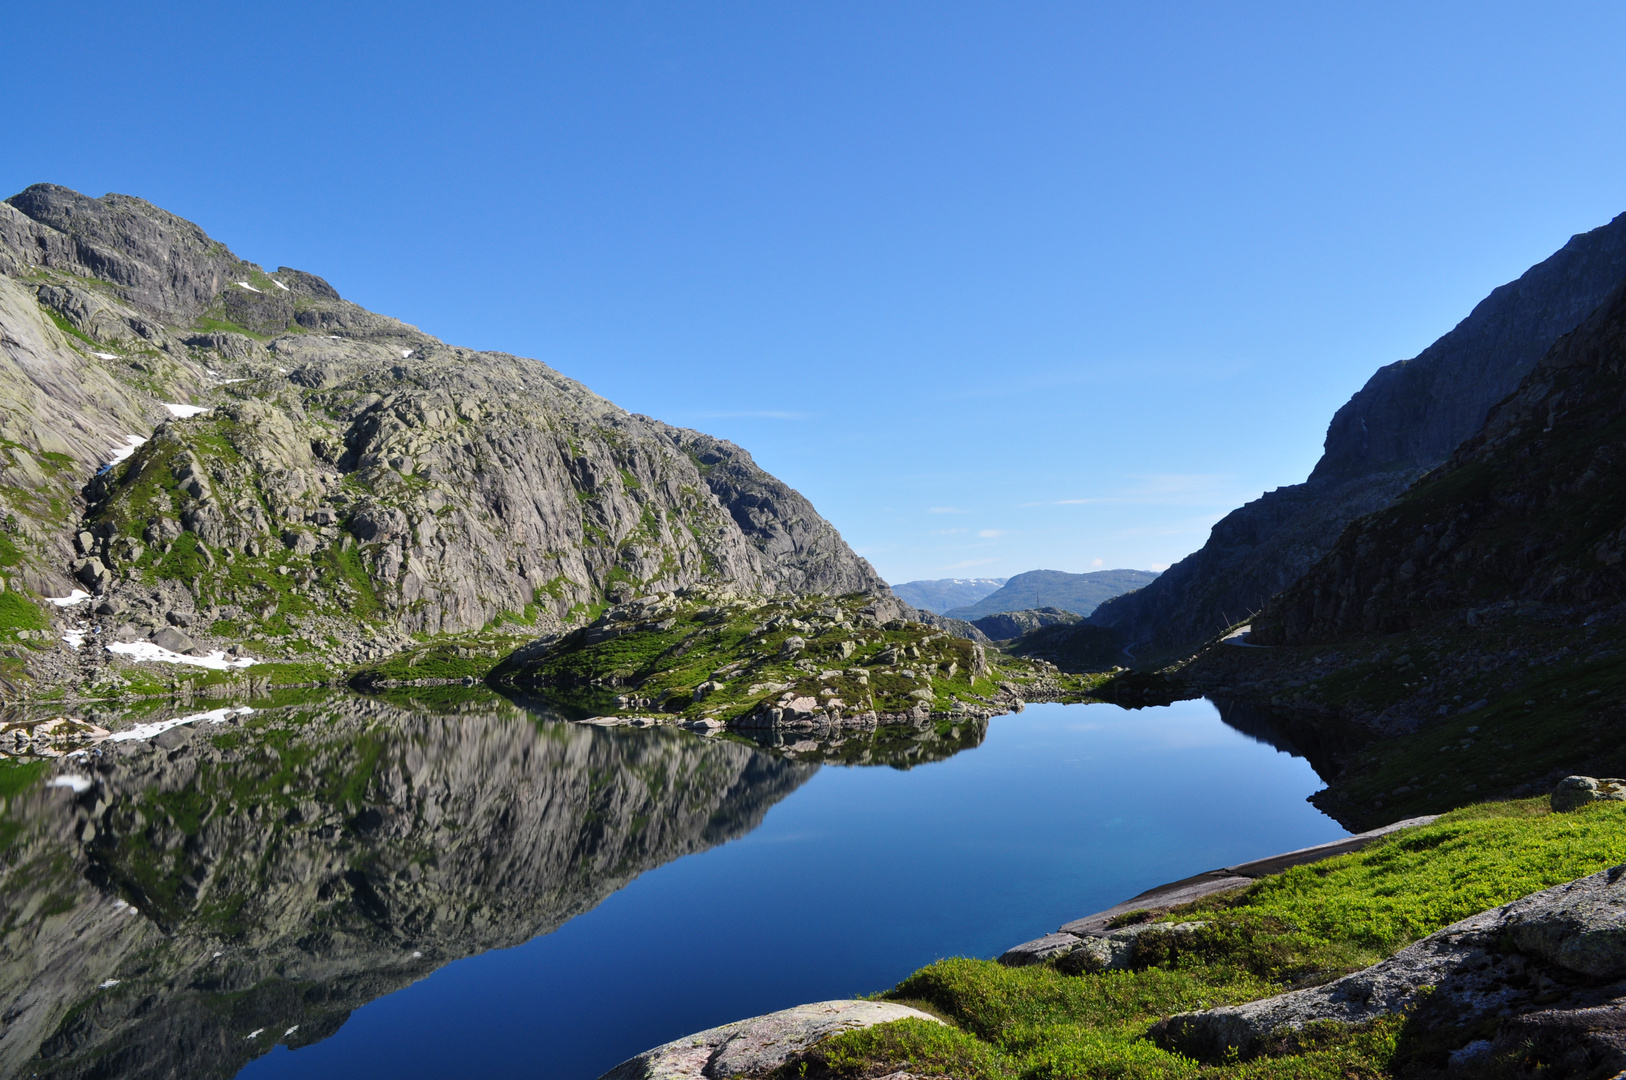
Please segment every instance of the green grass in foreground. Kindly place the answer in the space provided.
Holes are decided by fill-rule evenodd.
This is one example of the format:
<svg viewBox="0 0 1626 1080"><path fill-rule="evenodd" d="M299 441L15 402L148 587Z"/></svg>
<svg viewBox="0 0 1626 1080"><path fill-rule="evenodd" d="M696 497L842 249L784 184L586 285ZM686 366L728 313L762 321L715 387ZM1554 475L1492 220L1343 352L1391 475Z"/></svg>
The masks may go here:
<svg viewBox="0 0 1626 1080"><path fill-rule="evenodd" d="M1545 799L1468 807L1356 853L1266 878L1243 892L1204 900L1163 918L1207 920L1207 929L1192 938L1146 938L1151 964L1138 970L1068 976L1051 967L1005 968L993 962L952 957L922 969L878 997L917 1005L950 1022L946 1027L919 1021L889 1024L828 1039L784 1076L871 1077L904 1067L930 1076L1040 1080L1071 1078L1357 1078L1401 1076L1414 1066L1440 1064L1400 1017L1352 1030L1332 1025L1289 1041L1273 1054L1251 1060L1204 1064L1163 1050L1143 1036L1155 1021L1173 1013L1249 1000L1324 981L1363 967L1452 922L1521 896L1626 861L1626 806L1603 803L1565 816L1548 813Z"/></svg>

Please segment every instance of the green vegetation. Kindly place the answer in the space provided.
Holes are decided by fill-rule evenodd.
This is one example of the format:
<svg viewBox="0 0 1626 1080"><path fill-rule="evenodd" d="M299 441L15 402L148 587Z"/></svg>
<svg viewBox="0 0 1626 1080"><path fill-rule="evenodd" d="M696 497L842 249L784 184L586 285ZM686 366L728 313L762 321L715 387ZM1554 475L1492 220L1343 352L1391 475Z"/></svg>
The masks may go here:
<svg viewBox="0 0 1626 1080"><path fill-rule="evenodd" d="M632 602L609 612L604 624L577 631L540 659L496 672L498 680L540 689L584 709L603 711L616 709L615 696L633 699L625 707L728 722L778 702L799 700L849 712L909 713L923 706L942 714L995 704L1001 681L1019 689L1039 672L1029 662L986 654L979 646L917 622L892 621L883 625L863 610L872 600L864 593L833 599L816 597L766 601L698 590L681 597L661 596ZM1101 679L1063 675L1064 693L1081 700Z"/></svg>
<svg viewBox="0 0 1626 1080"><path fill-rule="evenodd" d="M45 629L49 624L48 616L41 607L17 591L9 589L0 594L0 634L14 636L16 630L36 631Z"/></svg>
<svg viewBox="0 0 1626 1080"><path fill-rule="evenodd" d="M1545 799L1471 806L1348 855L1266 878L1241 893L1221 895L1158 917L1159 921L1203 920L1207 925L1194 935L1145 935L1133 970L1068 976L1052 966L1005 968L993 962L954 958L925 967L878 997L913 1004L947 1020L947 1029L915 1020L829 1038L784 1075L862 1077L912 1065L929 1075L972 1078L1145 1078L1390 1077L1432 1061L1427 1040L1400 1017L1353 1029L1330 1024L1282 1041L1273 1052L1250 1061L1203 1063L1164 1050L1146 1037L1153 1022L1173 1013L1256 999L1298 986L1317 984L1369 965L1443 926L1523 895L1626 861L1626 806L1603 802L1568 815L1550 814Z"/></svg>

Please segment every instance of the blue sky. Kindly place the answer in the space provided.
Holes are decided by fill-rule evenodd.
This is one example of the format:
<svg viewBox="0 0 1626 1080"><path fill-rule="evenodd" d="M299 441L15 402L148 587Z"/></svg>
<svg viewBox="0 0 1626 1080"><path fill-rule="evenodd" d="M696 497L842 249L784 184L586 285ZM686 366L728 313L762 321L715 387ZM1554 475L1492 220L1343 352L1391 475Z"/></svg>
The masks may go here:
<svg viewBox="0 0 1626 1080"><path fill-rule="evenodd" d="M1602 4L1061 4L853 3L307 4L28 4L9 12L0 51L10 86L0 178L7 194L39 181L138 195L195 221L249 260L318 272L350 298L456 343L537 357L629 409L731 438L808 497L889 580L1168 564L1201 545L1212 522L1243 501L1308 474L1332 413L1379 365L1415 354L1495 286L1626 208L1626 7Z"/></svg>

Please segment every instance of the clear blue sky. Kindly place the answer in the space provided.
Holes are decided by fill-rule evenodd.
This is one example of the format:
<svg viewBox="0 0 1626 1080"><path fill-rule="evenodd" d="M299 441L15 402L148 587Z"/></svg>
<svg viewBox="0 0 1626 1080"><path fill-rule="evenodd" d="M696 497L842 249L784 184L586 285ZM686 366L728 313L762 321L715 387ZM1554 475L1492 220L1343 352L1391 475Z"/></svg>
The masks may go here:
<svg viewBox="0 0 1626 1080"><path fill-rule="evenodd" d="M1626 208L1626 8L1616 4L1284 4L598 3L569 4L32 4L8 10L0 57L8 76L0 186L10 193L38 181L138 195L197 222L249 260L321 273L347 297L456 343L537 357L629 409L733 439L806 495L889 580L1165 564L1195 549L1226 510L1309 472L1331 414L1379 365L1417 353L1497 284Z"/></svg>

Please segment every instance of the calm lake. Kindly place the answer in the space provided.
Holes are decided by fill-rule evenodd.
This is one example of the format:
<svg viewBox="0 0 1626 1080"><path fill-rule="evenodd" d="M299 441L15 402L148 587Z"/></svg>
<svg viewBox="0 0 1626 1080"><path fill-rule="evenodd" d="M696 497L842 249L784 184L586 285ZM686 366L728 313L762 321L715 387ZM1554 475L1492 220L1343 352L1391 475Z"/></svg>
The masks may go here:
<svg viewBox="0 0 1626 1080"><path fill-rule="evenodd" d="M943 955L988 956L1169 879L1346 835L1304 799L1322 785L1308 763L1227 725L1214 705L1200 699L1157 708L1037 705L983 724L765 747L670 730L607 730L562 722L552 712L485 695L451 706L341 698L193 723L148 739L107 745L85 769L88 790L4 781L2 909L10 913L0 965L0 1005L15 1015L0 1033L0 1075L440 1078L451 1075L589 1080L635 1052L695 1030L791 1005L876 991Z"/></svg>

